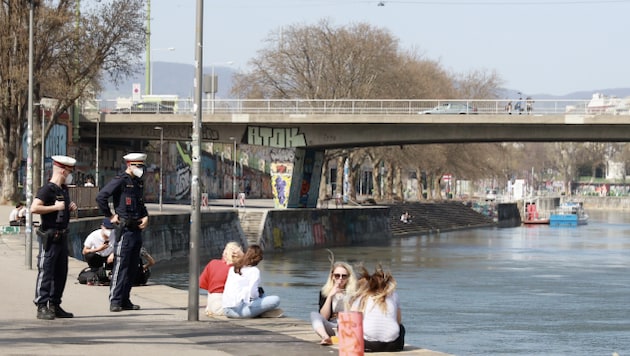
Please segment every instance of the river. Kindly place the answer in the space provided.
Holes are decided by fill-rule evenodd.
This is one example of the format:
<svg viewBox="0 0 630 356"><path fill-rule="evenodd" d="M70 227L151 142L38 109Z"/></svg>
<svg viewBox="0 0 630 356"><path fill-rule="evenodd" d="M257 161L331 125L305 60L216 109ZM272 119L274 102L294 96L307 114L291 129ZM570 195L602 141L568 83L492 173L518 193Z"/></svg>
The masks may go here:
<svg viewBox="0 0 630 356"><path fill-rule="evenodd" d="M630 214L622 211L590 211L589 225L577 227L561 227L537 226L499 229L489 228L396 239L382 246L358 246L332 249L337 259L357 264L363 262L371 271L377 262L391 271L397 280L408 344L458 355L612 355L613 351L623 355L630 354ZM308 320L310 311L317 310L317 294L327 275L329 266L326 250L307 250L266 256L260 265L265 291L281 297L281 306L289 317ZM152 281L187 290L188 275L186 266L154 271Z"/></svg>

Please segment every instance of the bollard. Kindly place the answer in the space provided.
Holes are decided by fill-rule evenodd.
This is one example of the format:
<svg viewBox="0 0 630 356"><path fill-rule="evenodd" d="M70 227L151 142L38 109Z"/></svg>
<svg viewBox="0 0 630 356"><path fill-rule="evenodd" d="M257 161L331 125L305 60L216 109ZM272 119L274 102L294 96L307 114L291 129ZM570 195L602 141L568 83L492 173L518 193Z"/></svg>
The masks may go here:
<svg viewBox="0 0 630 356"><path fill-rule="evenodd" d="M363 314L360 312L339 312L338 317L339 345L339 356L364 356L363 324Z"/></svg>

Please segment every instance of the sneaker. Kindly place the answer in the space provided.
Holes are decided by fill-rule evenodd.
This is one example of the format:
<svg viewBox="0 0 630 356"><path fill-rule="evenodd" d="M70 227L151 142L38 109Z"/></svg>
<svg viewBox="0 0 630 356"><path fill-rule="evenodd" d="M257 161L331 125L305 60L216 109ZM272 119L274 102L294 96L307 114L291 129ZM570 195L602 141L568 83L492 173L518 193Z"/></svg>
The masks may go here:
<svg viewBox="0 0 630 356"><path fill-rule="evenodd" d="M54 311L50 309L47 305L41 304L43 305L38 305L37 315L37 319L47 320L51 320L55 319L55 315Z"/></svg>
<svg viewBox="0 0 630 356"><path fill-rule="evenodd" d="M284 316L284 313L282 309L278 308L271 310L265 312L260 315L261 318L279 318Z"/></svg>
<svg viewBox="0 0 630 356"><path fill-rule="evenodd" d="M119 312L123 310L123 308L121 306L113 304L111 304L110 307L110 311L113 312Z"/></svg>
<svg viewBox="0 0 630 356"><path fill-rule="evenodd" d="M139 310L141 307L138 305L136 305L131 303L129 304L123 305L122 308L124 310Z"/></svg>
<svg viewBox="0 0 630 356"><path fill-rule="evenodd" d="M66 312L64 309L62 309L60 305L53 305L52 309L54 309L54 311L55 317L60 318L73 318L73 313Z"/></svg>

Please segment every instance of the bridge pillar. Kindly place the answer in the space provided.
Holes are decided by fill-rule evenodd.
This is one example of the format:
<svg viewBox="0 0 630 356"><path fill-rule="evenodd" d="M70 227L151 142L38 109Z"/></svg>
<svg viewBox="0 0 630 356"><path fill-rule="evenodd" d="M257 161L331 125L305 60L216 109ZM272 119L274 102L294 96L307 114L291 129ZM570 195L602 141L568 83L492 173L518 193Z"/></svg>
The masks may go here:
<svg viewBox="0 0 630 356"><path fill-rule="evenodd" d="M316 208L319 196L319 188L321 181L323 162L325 153L323 149L318 150L301 147L296 148L288 202L287 205L288 208Z"/></svg>

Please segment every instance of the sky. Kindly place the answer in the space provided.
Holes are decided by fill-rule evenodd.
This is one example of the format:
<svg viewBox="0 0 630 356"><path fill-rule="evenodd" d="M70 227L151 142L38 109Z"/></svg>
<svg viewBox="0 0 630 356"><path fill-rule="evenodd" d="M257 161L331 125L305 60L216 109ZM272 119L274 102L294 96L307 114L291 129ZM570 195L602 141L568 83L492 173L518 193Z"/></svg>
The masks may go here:
<svg viewBox="0 0 630 356"><path fill-rule="evenodd" d="M630 28L627 23L630 12L630 0L415 0L399 1L302 0L204 0L203 57L204 66L224 66L229 61L234 70L247 71L249 61L268 45L264 41L270 33L290 25L314 25L326 18L333 26L344 26L363 22L388 30L398 39L402 50L414 50L428 59L439 61L446 70L456 73L464 73L474 70L496 71L504 81L504 87L527 94L565 95L573 92L630 87ZM196 0L151 0L151 60L157 61L194 64L195 52ZM174 47L171 52L164 49Z"/></svg>

